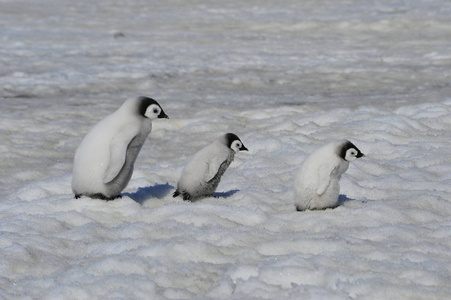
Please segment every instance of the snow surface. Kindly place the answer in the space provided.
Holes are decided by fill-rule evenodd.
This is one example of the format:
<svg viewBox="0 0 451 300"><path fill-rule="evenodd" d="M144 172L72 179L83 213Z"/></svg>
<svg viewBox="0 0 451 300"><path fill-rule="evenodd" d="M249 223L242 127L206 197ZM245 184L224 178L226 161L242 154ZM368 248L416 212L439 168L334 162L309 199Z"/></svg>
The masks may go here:
<svg viewBox="0 0 451 300"><path fill-rule="evenodd" d="M321 0L243 1L143 1L0 0L0 299L207 299L212 298L259 299L451 299L451 4L448 0L384 1ZM89 129L128 98L143 95L157 99L171 119L154 121L153 131L137 159L134 174L121 199L108 202L86 198L74 199L70 187L73 153ZM334 210L295 212L292 187L294 176L303 159L320 145L342 138L349 138L367 156L352 163L341 179L342 205ZM193 154L225 132L236 132L251 152L238 154L219 185L217 196L194 203L184 202L171 196L182 168Z"/></svg>

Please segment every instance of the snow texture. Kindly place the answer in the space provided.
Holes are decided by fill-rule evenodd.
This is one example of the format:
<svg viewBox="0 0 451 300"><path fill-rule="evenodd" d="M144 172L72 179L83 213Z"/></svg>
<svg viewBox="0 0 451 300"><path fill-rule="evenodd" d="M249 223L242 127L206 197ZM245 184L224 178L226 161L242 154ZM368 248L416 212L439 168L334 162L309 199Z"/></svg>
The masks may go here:
<svg viewBox="0 0 451 300"><path fill-rule="evenodd" d="M451 2L444 0L392 1L315 0L249 1L143 1L0 0L0 299L428 299L451 299ZM74 199L70 185L74 151L92 126L121 105L128 98L142 95L156 98L171 119L153 122L153 129L136 161L135 172L121 199L108 202L86 198ZM352 163L341 179L341 205L334 210L296 212L293 203L293 179L302 161L320 145L345 138L351 140L366 156ZM251 151L239 153L223 177L215 196L192 204L171 196L181 171L193 154L225 132L235 132Z"/></svg>

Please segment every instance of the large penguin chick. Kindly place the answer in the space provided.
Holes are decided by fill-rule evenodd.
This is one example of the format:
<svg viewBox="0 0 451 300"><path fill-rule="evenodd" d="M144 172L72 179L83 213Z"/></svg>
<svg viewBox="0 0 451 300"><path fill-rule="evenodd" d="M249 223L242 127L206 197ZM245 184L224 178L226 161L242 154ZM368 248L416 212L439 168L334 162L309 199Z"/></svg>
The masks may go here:
<svg viewBox="0 0 451 300"><path fill-rule="evenodd" d="M168 118L158 102L148 97L139 97L127 100L114 112L95 125L84 138L77 149L75 155L72 182L72 189L76 198L84 196L109 200L119 197L119 193L126 187L132 175L135 161L144 143L152 128L152 120L160 118Z"/></svg>

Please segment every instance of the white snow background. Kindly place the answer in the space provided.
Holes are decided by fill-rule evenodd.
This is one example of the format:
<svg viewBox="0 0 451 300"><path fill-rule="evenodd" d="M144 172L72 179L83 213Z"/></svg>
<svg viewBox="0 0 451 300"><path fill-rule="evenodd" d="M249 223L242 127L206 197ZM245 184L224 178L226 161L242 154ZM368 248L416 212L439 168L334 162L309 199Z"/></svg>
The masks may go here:
<svg viewBox="0 0 451 300"><path fill-rule="evenodd" d="M448 0L383 1L356 0L144 1L0 0L0 299L422 299L451 299L451 4ZM74 150L91 127L122 104L128 98L143 95L157 99L171 119L157 121L135 164L135 172L121 199L108 202L86 198L74 199L70 185ZM350 139L366 156L353 162L341 180L342 205L334 210L295 212L292 188L295 173L306 156L324 143L343 138ZM195 152L226 132L235 132L251 151L240 152L222 179L216 196L192 204L171 196L182 169Z"/></svg>

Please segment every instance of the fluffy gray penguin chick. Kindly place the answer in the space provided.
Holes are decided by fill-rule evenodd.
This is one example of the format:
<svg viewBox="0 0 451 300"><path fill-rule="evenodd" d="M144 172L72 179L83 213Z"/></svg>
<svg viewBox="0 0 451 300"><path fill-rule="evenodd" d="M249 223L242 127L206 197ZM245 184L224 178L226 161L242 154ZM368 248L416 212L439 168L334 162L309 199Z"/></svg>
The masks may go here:
<svg viewBox="0 0 451 300"><path fill-rule="evenodd" d="M184 200L196 201L200 198L212 196L216 189L220 181L221 177L234 159L235 153L242 151L248 151L240 139L234 133L227 133L209 145L208 145L195 154L191 161L187 165L184 169L178 182L177 188L173 195L175 197L182 195Z"/></svg>
<svg viewBox="0 0 451 300"><path fill-rule="evenodd" d="M350 162L364 156L364 155L354 144L347 140L334 142L321 147L308 156L302 164L296 177L294 185L295 193L295 204L298 211L331 208L338 206L339 189L340 191L339 182L341 176L348 168Z"/></svg>
<svg viewBox="0 0 451 300"><path fill-rule="evenodd" d="M72 182L72 189L76 198L83 196L108 200L120 197L119 193L126 187L132 175L135 161L144 143L152 128L152 120L160 118L169 118L155 99L144 97L139 97L127 100L114 112L95 125L84 138L75 153Z"/></svg>

